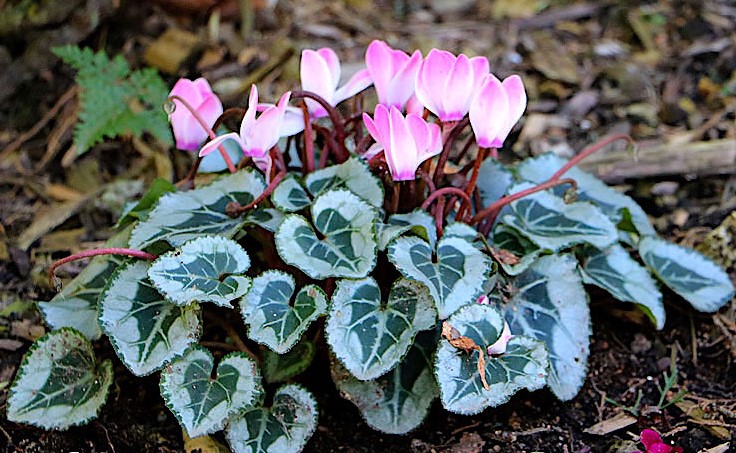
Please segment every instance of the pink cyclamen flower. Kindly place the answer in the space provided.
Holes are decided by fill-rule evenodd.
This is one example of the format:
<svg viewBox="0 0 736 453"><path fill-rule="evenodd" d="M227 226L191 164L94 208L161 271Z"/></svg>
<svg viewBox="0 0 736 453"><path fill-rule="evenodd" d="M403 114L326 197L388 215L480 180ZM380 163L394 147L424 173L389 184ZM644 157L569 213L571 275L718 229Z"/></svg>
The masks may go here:
<svg viewBox="0 0 736 453"><path fill-rule="evenodd" d="M504 354L506 351L508 342L513 336L510 331L510 327L506 321L504 321L504 326L500 336L493 344L487 347L487 353L490 355L495 355Z"/></svg>
<svg viewBox="0 0 736 453"><path fill-rule="evenodd" d="M640 440L645 447L645 452L638 451L633 453L682 453L683 449L680 447L675 447L665 444L659 434L655 431L651 429L644 429L641 433Z"/></svg>
<svg viewBox="0 0 736 453"><path fill-rule="evenodd" d="M422 162L440 153L442 149L441 135L439 127L435 124L429 124L420 116L413 114L408 114L405 118L397 107L388 107L378 104L375 110L373 120L367 113L363 113L363 119L368 131L377 143L369 152L374 155L382 149L392 176L395 181L414 180L417 169Z"/></svg>
<svg viewBox="0 0 736 453"><path fill-rule="evenodd" d="M351 97L370 86L372 82L366 69L360 70L342 87L338 88L341 74L341 69L339 59L336 53L331 48L323 48L316 51L307 49L302 52L300 67L300 77L303 90L312 92L320 96L330 105L334 107L342 101ZM313 100L307 99L307 104L310 114L313 118L320 118L326 116L327 112L320 104Z"/></svg>
<svg viewBox="0 0 736 453"><path fill-rule="evenodd" d="M449 52L436 49L432 49L422 63L417 74L415 90L418 99L426 108L436 115L444 122L461 120L468 112L472 98L478 90L484 77L489 73L489 61L484 57L469 58L462 54L457 57Z"/></svg>
<svg viewBox="0 0 736 453"><path fill-rule="evenodd" d="M168 96L177 96L185 100L199 115L211 129L217 119L223 112L223 107L221 101L213 92L208 82L203 78L199 78L193 81L183 78L178 80ZM194 151L198 150L200 145L210 136L190 111L177 100L173 100L176 107L169 115L176 141L176 147L183 150Z"/></svg>
<svg viewBox="0 0 736 453"><path fill-rule="evenodd" d="M472 101L469 110L469 119L479 147L488 148L499 148L522 115L526 107L527 97L521 78L517 75L508 76L502 83L493 74L489 74L484 78L480 89Z"/></svg>
<svg viewBox="0 0 736 453"><path fill-rule="evenodd" d="M400 50L391 49L384 41L375 40L368 46L365 57L366 65L376 91L379 103L389 107L393 106L402 109L414 92L416 75L422 62L421 52L417 50L410 56Z"/></svg>
<svg viewBox="0 0 736 453"><path fill-rule="evenodd" d="M248 107L241 122L240 133L230 133L219 136L207 143L200 151L199 155L204 156L213 151L226 140L235 140L239 144L245 155L259 160L267 157L269 150L277 144L285 113L291 92L284 93L277 105L267 108L256 120L256 114L258 103L258 95L257 88L253 84L250 94Z"/></svg>

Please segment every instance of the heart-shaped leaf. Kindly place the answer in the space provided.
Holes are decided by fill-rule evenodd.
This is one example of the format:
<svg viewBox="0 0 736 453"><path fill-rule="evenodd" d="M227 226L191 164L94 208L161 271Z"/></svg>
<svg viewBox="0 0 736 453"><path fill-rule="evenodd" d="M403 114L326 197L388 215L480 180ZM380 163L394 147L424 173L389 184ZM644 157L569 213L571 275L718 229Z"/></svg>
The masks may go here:
<svg viewBox="0 0 736 453"><path fill-rule="evenodd" d="M285 212L296 212L308 206L312 201L308 193L299 182L296 176L290 174L280 182L273 192L271 199L276 207Z"/></svg>
<svg viewBox="0 0 736 453"><path fill-rule="evenodd" d="M435 362L435 372L440 391L440 396L443 406L451 412L468 415L476 414L489 407L495 407L508 401L513 394L522 389L535 390L542 388L545 384L549 362L548 354L543 343L525 336L514 336L507 344L506 352L499 356L492 356L487 353L487 347L498 341L504 326L504 319L497 309L489 305L474 304L463 307L451 316L447 321L457 332L460 336L468 338L476 345L478 349L465 350L458 348L445 338L441 339ZM485 379L489 388L484 387L481 371L485 374Z"/></svg>
<svg viewBox="0 0 736 453"><path fill-rule="evenodd" d="M456 237L461 238L468 242L472 244L479 236L478 231L469 225L461 222L453 222L446 226L443 233L443 237Z"/></svg>
<svg viewBox="0 0 736 453"><path fill-rule="evenodd" d="M433 248L437 239L434 218L425 211L420 209L411 212L391 215L386 223L379 222L377 225L378 233L378 245L380 250L385 250L389 243L394 239L408 232L411 232L428 241Z"/></svg>
<svg viewBox="0 0 736 453"><path fill-rule="evenodd" d="M130 248L142 249L160 241L166 241L173 246L178 246L189 240L206 234L221 235L230 237L249 221L247 218L232 218L226 214L226 206L231 202L237 202L244 206L252 201L265 190L265 183L259 174L251 170L245 170L219 178L211 184L185 192L168 193L162 196L153 210L149 214L147 219L136 225L130 240Z"/></svg>
<svg viewBox="0 0 736 453"><path fill-rule="evenodd" d="M109 388L113 380L112 362L108 359L97 365L93 348L89 341L79 332L69 328L63 328L52 332L37 340L25 355L11 388L7 401L7 418L11 421L31 424L46 429L66 429L71 426L82 424L96 417L99 410L106 400Z"/></svg>
<svg viewBox="0 0 736 453"><path fill-rule="evenodd" d="M657 235L644 210L630 197L619 192L591 174L581 170L577 167L573 167L565 173L565 177L573 178L578 185L577 194L577 199L581 201L589 201L593 203L610 218L613 223L618 224L623 218L624 210L629 212L632 222L639 236ZM552 153L546 153L539 156L525 160L517 168L517 174L520 179L537 183L541 183L549 179L555 172L566 164L567 160ZM561 195L563 188L556 188L555 192Z"/></svg>
<svg viewBox="0 0 736 453"><path fill-rule="evenodd" d="M358 278L365 277L374 267L377 250L375 234L375 226L377 214L374 208L348 190L332 190L321 195L316 199L311 208L313 223L319 233L315 233L314 229L304 217L294 214L288 215L276 232L275 241L280 256L287 263L297 267L314 279L323 279L331 277L343 277Z"/></svg>
<svg viewBox="0 0 736 453"><path fill-rule="evenodd" d="M418 427L427 415L431 402L438 396L438 389L433 375L432 356L437 342L438 330L419 332L414 344L398 366L383 376L369 381L361 381L357 379L337 361L333 361L332 373L333 379L342 396L357 406L368 425L377 430L391 434L404 434Z"/></svg>
<svg viewBox="0 0 736 453"><path fill-rule="evenodd" d="M266 382L271 383L284 382L301 373L307 369L313 360L316 350L316 348L313 342L304 340L293 346L289 351L284 354L280 354L273 352L267 348L263 348L263 374Z"/></svg>
<svg viewBox="0 0 736 453"><path fill-rule="evenodd" d="M480 193L483 206L488 206L505 195L508 189L513 184L513 174L495 159L490 158L483 161L479 170L477 182L477 187ZM468 176L469 178L472 174L471 172Z"/></svg>
<svg viewBox="0 0 736 453"><path fill-rule="evenodd" d="M386 302L382 302L380 289L372 277L359 280L340 280L333 295L328 319L325 330L328 342L336 356L355 377L361 380L370 380L382 375L397 365L412 344L415 336L419 331L431 328L435 323L436 315L428 289L423 284L402 278L394 283Z"/></svg>
<svg viewBox="0 0 736 453"><path fill-rule="evenodd" d="M541 254L542 250L532 242L514 229L504 224L497 224L493 230L492 241L493 245L496 249L496 254L504 271L508 274L513 276L519 274L529 268Z"/></svg>
<svg viewBox="0 0 736 453"><path fill-rule="evenodd" d="M219 236L203 236L183 244L179 249L166 253L153 262L148 271L148 276L159 291L172 303L183 306L195 302L212 302L220 306L231 308L231 301L243 296L248 290L251 279L244 275L250 266L250 259L246 251L235 241Z"/></svg>
<svg viewBox="0 0 736 453"><path fill-rule="evenodd" d="M470 243L460 237L443 237L438 243L435 252L428 243L416 237L400 237L390 244L388 255L390 260L405 277L422 282L428 287L436 306L440 319L445 319L462 306L476 301L489 281L492 268L492 261Z"/></svg>
<svg viewBox="0 0 736 453"><path fill-rule="evenodd" d="M372 174L367 164L361 158L353 157L341 164L335 165L318 170L308 174L305 180L306 186L310 193L317 196L333 189L346 189L363 199L376 208L380 208L383 203L383 186L378 178Z"/></svg>
<svg viewBox="0 0 736 453"><path fill-rule="evenodd" d="M133 373L139 376L150 374L186 350L189 345L197 341L200 333L199 306L194 304L184 307L174 305L166 301L156 290L147 278L148 262L135 261L124 265L114 274L100 299L100 326L110 340L121 360Z"/></svg>
<svg viewBox="0 0 736 453"><path fill-rule="evenodd" d="M661 294L655 281L647 270L638 263L619 245L615 245L605 250L592 250L589 255L584 258L582 270L583 281L600 287L606 290L619 300L639 304L652 319L658 329L662 329L665 321L665 312Z"/></svg>
<svg viewBox="0 0 736 453"><path fill-rule="evenodd" d="M244 320L249 327L248 336L253 340L270 348L280 354L286 353L298 341L302 334L314 320L325 313L327 308L327 297L323 291L315 285L310 285L302 288L297 294L292 305L291 301L295 290L295 283L292 276L284 272L273 270L265 272L254 279L252 288L241 303L241 310Z"/></svg>
<svg viewBox="0 0 736 453"><path fill-rule="evenodd" d="M318 412L316 402L310 392L300 386L291 384L281 387L274 396L273 405L269 408L258 407L247 411L241 416L231 419L226 434L227 439L234 453L260 453L264 452L295 453L300 452L316 428Z"/></svg>
<svg viewBox="0 0 736 453"><path fill-rule="evenodd" d="M93 258L83 270L57 294L49 302L39 302L38 307L46 322L51 328L56 329L67 327L73 328L85 335L88 339L93 340L99 339L102 333L98 320L98 300L113 272L124 262L125 258L114 255L104 255ZM124 247L129 239L133 227L129 227L111 237L105 244L105 247Z"/></svg>
<svg viewBox="0 0 736 453"><path fill-rule="evenodd" d="M655 237L644 237L639 244L639 254L646 265L655 272L658 278L674 291L685 299L697 310L705 312L715 312L734 297L734 286L726 272L707 257L695 251L663 240Z"/></svg>
<svg viewBox="0 0 736 453"><path fill-rule="evenodd" d="M259 402L262 392L259 373L254 362L245 353L231 353L223 357L218 364L216 378L213 378L214 358L207 349L196 346L162 370L160 386L162 395L168 407L177 418L190 437L196 437L221 430L230 417Z"/></svg>
<svg viewBox="0 0 736 453"><path fill-rule="evenodd" d="M516 229L540 247L555 251L577 244L586 243L598 248L608 247L618 240L618 233L615 226L605 214L590 202L579 202L567 203L561 198L548 191L544 191L529 195L514 202L509 205L509 214L502 216L502 222ZM509 193L516 193L533 186L528 183L520 183L509 189Z"/></svg>
<svg viewBox="0 0 736 453"><path fill-rule="evenodd" d="M564 401L572 399L578 392L585 381L591 331L591 323L587 296L578 271L576 259L569 255L550 255L539 258L530 269L524 272L504 286L511 289L511 299L509 303L499 306L510 326L512 334L524 335L541 340L547 345L551 365L549 373L548 384L557 397Z"/></svg>

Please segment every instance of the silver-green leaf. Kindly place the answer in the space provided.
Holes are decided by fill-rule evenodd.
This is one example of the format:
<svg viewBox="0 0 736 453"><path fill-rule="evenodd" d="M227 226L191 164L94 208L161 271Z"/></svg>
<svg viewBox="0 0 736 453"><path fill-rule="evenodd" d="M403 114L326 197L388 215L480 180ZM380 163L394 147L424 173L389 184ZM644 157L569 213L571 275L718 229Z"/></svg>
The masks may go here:
<svg viewBox="0 0 736 453"><path fill-rule="evenodd" d="M310 193L317 196L333 189L346 189L363 199L376 208L380 208L383 203L383 186L378 178L372 174L367 164L361 158L353 157L343 163L327 167L311 173L305 179L306 186Z"/></svg>
<svg viewBox="0 0 736 453"><path fill-rule="evenodd" d="M290 350L313 321L326 312L327 308L327 296L317 285L311 285L301 288L292 301L296 286L292 276L282 271L272 270L263 273L254 279L252 288L241 302L241 311L248 328L248 337L259 343L267 346L275 352L283 354Z"/></svg>
<svg viewBox="0 0 736 453"><path fill-rule="evenodd" d="M301 373L307 369L312 362L316 352L316 348L313 342L306 340L302 340L291 348L288 352L281 354L274 352L267 348L262 349L263 358L263 362L262 366L263 376L267 383L271 383L284 382Z"/></svg>
<svg viewBox="0 0 736 453"><path fill-rule="evenodd" d="M655 237L644 237L639 244L639 253L643 261L657 276L660 280L690 303L697 310L705 312L715 312L734 297L734 287L728 275L723 269L708 258L694 250L670 243Z"/></svg>
<svg viewBox="0 0 736 453"><path fill-rule="evenodd" d="M426 417L431 403L438 395L438 389L433 374L432 357L437 341L437 330L419 333L415 342L399 365L385 375L370 381L359 381L338 361L333 361L332 371L333 379L342 396L356 405L368 425L377 430L391 434L404 434L418 427Z"/></svg>
<svg viewBox="0 0 736 453"><path fill-rule="evenodd" d="M491 277L492 265L491 259L464 239L457 237L444 237L439 241L435 250L425 241L416 237L399 237L390 244L388 255L390 260L405 277L424 283L429 289L436 306L440 319L445 319L462 306L477 301Z"/></svg>
<svg viewBox="0 0 736 453"><path fill-rule="evenodd" d="M281 387L274 396L273 405L269 408L259 407L248 410L239 417L234 417L230 422L226 432L226 437L234 453L297 453L301 451L308 440L316 429L318 412L316 402L310 392L300 386L291 384Z"/></svg>
<svg viewBox="0 0 736 453"><path fill-rule="evenodd" d="M511 252L517 261L511 260L500 260L501 266L506 273L513 276L517 275L529 268L539 257L543 253L541 249L515 229L503 224L498 224L494 227L491 239L494 247L499 251Z"/></svg>
<svg viewBox="0 0 736 453"><path fill-rule="evenodd" d="M350 191L341 189L325 192L316 199L311 208L313 223L319 233L319 236L304 217L294 214L288 215L276 232L275 239L279 255L287 263L297 267L314 279L323 279L331 277L341 277L358 278L365 277L373 268L376 260L377 246L375 234L375 226L377 214L374 208Z"/></svg>
<svg viewBox="0 0 736 453"><path fill-rule="evenodd" d="M512 297L509 303L499 306L509 324L513 335L524 335L541 340L547 345L551 364L548 380L548 385L556 396L563 401L572 399L582 387L586 377L591 325L587 295L577 268L577 261L571 255L550 255L539 258L532 267L511 281Z"/></svg>
<svg viewBox="0 0 736 453"><path fill-rule="evenodd" d="M477 414L489 407L495 407L508 401L513 394L522 389L537 390L545 386L549 361L548 354L543 342L524 336L514 336L507 344L506 352L499 356L492 356L487 353L487 347L498 341L504 326L504 320L500 312L492 306L475 304L463 307L446 321L455 329L460 336L469 338L480 348L468 351L455 347L445 338L441 339L435 362L435 373L440 391L440 398L445 409L456 413L468 415ZM482 370L489 388L484 387L479 368L479 359L482 353L485 366ZM516 334L512 327L511 333Z"/></svg>
<svg viewBox="0 0 736 453"><path fill-rule="evenodd" d="M312 201L309 195L305 189L300 183L295 175L291 174L282 180L274 190L271 199L275 206L279 209L285 212L296 212L310 205Z"/></svg>
<svg viewBox="0 0 736 453"><path fill-rule="evenodd" d="M436 235L435 220L425 210L418 209L411 212L391 215L386 223L379 222L377 226L378 228L378 245L380 250L385 250L389 243L394 239L408 232L411 232L428 241L433 248L437 239Z"/></svg>
<svg viewBox="0 0 736 453"><path fill-rule="evenodd" d="M185 243L179 248L163 255L154 261L147 274L155 286L172 304L184 306L194 302L211 302L221 306L231 308L231 301L243 296L248 291L251 279L244 274L250 268L250 259L247 253L236 241L220 236L203 236Z"/></svg>
<svg viewBox="0 0 736 453"><path fill-rule="evenodd" d="M589 202L581 202L565 203L563 199L547 191L532 194L513 202L509 206L509 214L502 216L502 222L516 229L540 247L555 251L577 244L589 244L599 248L608 247L618 240L618 233L615 226L607 216L598 208ZM533 186L528 183L521 183L511 188L509 193L516 193Z"/></svg>
<svg viewBox="0 0 736 453"><path fill-rule="evenodd" d="M223 177L206 186L184 192L168 193L163 195L145 220L136 225L131 237L130 248L142 249L160 241L165 241L174 246L178 246L191 239L207 234L215 234L231 237L249 220L245 218L232 218L226 214L226 207L231 201L246 205L252 201L265 190L265 182L259 174L251 170L244 170Z"/></svg>
<svg viewBox="0 0 736 453"><path fill-rule="evenodd" d="M258 403L262 394L259 372L253 360L243 353L231 353L223 357L218 364L215 378L212 378L214 363L213 355L204 348L197 346L192 348L183 356L173 362L162 371L160 385L162 395L168 407L177 418L191 438L212 433L221 430L229 418Z"/></svg>
<svg viewBox="0 0 736 453"><path fill-rule="evenodd" d="M109 388L113 380L112 362L108 359L97 365L93 348L88 339L78 331L68 328L61 328L37 340L25 355L15 379L11 387L7 402L7 418L11 421L31 424L46 429L55 429L64 430L71 426L83 424L96 417L99 410L106 400Z"/></svg>
<svg viewBox="0 0 736 453"><path fill-rule="evenodd" d="M382 375L396 366L404 356L413 342L415 336L419 331L429 329L435 324L436 315L428 289L423 284L402 278L394 283L385 303L382 300L380 288L372 277L359 280L340 280L333 295L327 323L325 329L327 340L336 356L355 377L361 380L370 380Z"/></svg>
<svg viewBox="0 0 736 453"><path fill-rule="evenodd" d="M100 325L105 334L108 335L116 352L126 366L136 375L141 376L149 374L161 368L168 362L180 355L193 343L197 341L200 333L199 307L196 303L183 307L172 304L164 299L156 290L147 278L148 262L136 261L122 266L112 277L108 286L100 298Z"/></svg>
<svg viewBox="0 0 736 453"><path fill-rule="evenodd" d="M650 317L658 329L662 329L665 322L665 312L662 300L662 295L648 270L635 261L624 248L619 245L615 245L603 250L593 250L583 261L582 272L583 282L593 284L606 290L618 300L639 304Z"/></svg>

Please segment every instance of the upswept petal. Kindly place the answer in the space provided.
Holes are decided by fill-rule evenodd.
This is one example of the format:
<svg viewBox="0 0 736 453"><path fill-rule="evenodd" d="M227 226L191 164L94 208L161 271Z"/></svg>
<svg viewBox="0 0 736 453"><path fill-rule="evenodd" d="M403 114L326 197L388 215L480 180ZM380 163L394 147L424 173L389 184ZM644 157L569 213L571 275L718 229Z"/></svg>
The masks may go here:
<svg viewBox="0 0 736 453"><path fill-rule="evenodd" d="M366 65L372 79L380 102L383 103L383 96L388 90L389 84L394 74L395 69L394 65L395 61L392 54L392 49L385 42L378 40L373 40L366 49L365 59Z"/></svg>
<svg viewBox="0 0 736 453"><path fill-rule="evenodd" d="M464 117L468 110L474 87L474 71L470 61L467 56L461 53L457 58L452 66L443 89L442 103L443 109L437 114L441 121L459 121Z"/></svg>
<svg viewBox="0 0 736 453"><path fill-rule="evenodd" d="M375 109L373 118L370 126L366 124L369 132L377 142L381 142L385 146L389 146L387 142L390 132L389 110L390 109L380 103Z"/></svg>
<svg viewBox="0 0 736 453"><path fill-rule="evenodd" d="M418 71L415 88L415 93L420 102L429 110L439 117L439 113L442 108L442 98L446 95L445 91L446 83L454 62L455 58L450 52L432 49L425 58Z"/></svg>
<svg viewBox="0 0 736 453"><path fill-rule="evenodd" d="M332 78L333 83L332 90L336 90L341 76L341 68L339 58L333 49L329 48L321 48L316 51L319 55L324 61L330 71Z"/></svg>
<svg viewBox="0 0 736 453"><path fill-rule="evenodd" d="M479 147L487 148L498 147L497 141L498 135L505 126L505 122L509 111L509 106L508 97L501 82L493 75L489 74L486 78L479 93L478 92L470 106L469 115L470 122L476 138Z"/></svg>
<svg viewBox="0 0 736 453"><path fill-rule="evenodd" d="M431 123L433 124L427 124L428 128L428 134L429 138L427 143L427 147L419 150L417 157L417 163L418 165L428 159L441 153L443 147L440 128L437 124Z"/></svg>
<svg viewBox="0 0 736 453"><path fill-rule="evenodd" d="M303 90L312 92L322 97L331 105L333 105L333 99L336 83L333 79L333 73L324 59L318 52L306 48L302 53L300 68L301 85ZM311 112L320 106L314 100L306 99Z"/></svg>
<svg viewBox="0 0 736 453"><path fill-rule="evenodd" d="M391 107L389 114L389 127L390 125L389 140L390 144L384 143L386 159L394 180L399 181L414 180L416 171L418 165L416 160L417 152L416 144L403 115L396 107Z"/></svg>
<svg viewBox="0 0 736 453"><path fill-rule="evenodd" d="M424 112L424 107L415 94L413 94L406 102L406 110L407 114L411 113L416 114L422 117Z"/></svg>
<svg viewBox="0 0 736 453"><path fill-rule="evenodd" d="M271 148L277 144L280 130L285 113L286 108L291 92L287 92L281 98L278 105L267 109L256 121L256 127L252 128L248 134L242 137L245 144L244 153L246 156L257 157L262 157L266 155Z"/></svg>
<svg viewBox="0 0 736 453"><path fill-rule="evenodd" d="M197 111L205 122L209 125L214 125L214 124L223 112L223 107L221 102L218 97L213 94L208 94L200 105ZM200 129L202 129L200 125Z"/></svg>
<svg viewBox="0 0 736 453"><path fill-rule="evenodd" d="M214 93L211 86L205 78L201 77L194 80L193 83L196 88L203 97L203 99L206 95Z"/></svg>
<svg viewBox="0 0 736 453"><path fill-rule="evenodd" d="M303 131L305 127L303 114L301 109L297 107L287 106L285 112L282 124L279 133L279 137L289 137L297 134ZM275 104L265 103L259 103L257 107L257 112L265 112L268 108L275 107Z"/></svg>
<svg viewBox="0 0 736 453"><path fill-rule="evenodd" d="M229 140L235 140L239 144L242 149L245 149L245 144L237 133L232 132L217 137L204 145L199 152L199 156L202 157L216 150L224 141Z"/></svg>
<svg viewBox="0 0 736 453"><path fill-rule="evenodd" d="M383 151L384 151L384 148L382 144L378 143L374 143L374 144L370 146L368 150L367 149L365 153L363 153L361 157L366 160L370 160L371 159Z"/></svg>
<svg viewBox="0 0 736 453"><path fill-rule="evenodd" d="M186 100L195 109L200 105L203 100L203 94L201 90L201 82L197 82L201 80L209 86L204 78L200 78L195 81L190 81L192 80L182 78L178 80L170 92L169 96L178 96ZM171 114L174 115L178 109Z"/></svg>
<svg viewBox="0 0 736 453"><path fill-rule="evenodd" d="M241 122L240 133L241 137L246 137L254 127L256 122L256 112L258 108L258 93L257 88L255 84L253 84L250 92L248 106Z"/></svg>
<svg viewBox="0 0 736 453"><path fill-rule="evenodd" d="M419 152L429 148L432 139L429 126L420 116L413 114L406 114L406 122L415 143L416 143L416 147Z"/></svg>
<svg viewBox="0 0 736 453"><path fill-rule="evenodd" d="M417 50L409 58L404 52L397 52L407 58L403 60L400 67L390 82L383 101L379 93L379 101L401 109L414 94L416 77L417 73L422 62L422 57L421 52Z"/></svg>
<svg viewBox="0 0 736 453"><path fill-rule="evenodd" d="M364 111L362 115L365 126L369 133L377 143L382 143L383 139L381 134L376 125L373 119Z"/></svg>
<svg viewBox="0 0 736 453"><path fill-rule="evenodd" d="M496 139L495 147L501 147L504 141L515 125L519 120L523 114L527 103L527 96L521 78L517 75L512 75L503 80L502 84L507 96L509 105L508 112L505 118L505 122L498 132Z"/></svg>
<svg viewBox="0 0 736 453"><path fill-rule="evenodd" d="M373 82L371 77L367 69L362 69L355 73L346 84L335 91L333 100L336 105L345 100L355 95L369 87Z"/></svg>
<svg viewBox="0 0 736 453"><path fill-rule="evenodd" d="M203 141L207 140L208 134L202 127L194 116L185 107L174 101L177 105L176 110L170 116L170 120L176 140L176 147L181 150L194 151L198 150ZM174 115L180 110L182 110L179 115Z"/></svg>
<svg viewBox="0 0 736 453"><path fill-rule="evenodd" d="M478 56L470 59L471 64L473 68L474 79L473 88L473 93L476 93L480 88L483 83L485 78L490 72L490 66L489 62L487 58L482 56Z"/></svg>

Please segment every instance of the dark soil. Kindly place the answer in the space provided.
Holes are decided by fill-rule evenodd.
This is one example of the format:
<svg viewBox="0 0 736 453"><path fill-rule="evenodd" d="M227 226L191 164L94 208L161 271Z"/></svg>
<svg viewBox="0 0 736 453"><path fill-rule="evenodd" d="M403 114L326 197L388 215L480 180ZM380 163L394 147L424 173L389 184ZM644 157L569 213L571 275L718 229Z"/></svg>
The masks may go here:
<svg viewBox="0 0 736 453"><path fill-rule="evenodd" d="M521 71L530 94L529 115L548 115L553 121L541 131L522 133L517 146L505 156L524 155L543 149L575 150L612 131L629 131L640 143L661 142L692 132L691 142L736 139L734 112L736 85L736 45L731 38L736 29L736 9L730 1L665 1L552 2L555 6L523 19L502 18L481 2L468 1L465 10L440 1L340 1L312 0L300 2L281 1L276 11L258 10L251 40L239 41L234 17L224 5L221 40L206 47L222 56L213 65L202 64L202 50L193 53L167 81L172 84L178 76L196 77L203 72L213 83L225 77L245 78L268 64L274 43L287 39L295 49L335 46L345 61L359 62L369 40L380 37L403 49L439 47L492 57L492 69L502 75ZM728 325L714 323L712 316L695 313L675 295L666 292L667 324L659 333L633 306L614 301L607 294L591 289L593 325L588 381L574 400L560 403L548 390L517 394L508 404L472 417L448 414L436 400L426 421L414 432L399 437L371 431L353 405L339 396L329 376L326 351L319 351L314 364L297 379L315 394L320 408L318 429L305 448L306 452L536 452L629 452L639 447L632 442L643 428L655 428L687 453L715 447L736 436L736 350L729 348ZM51 261L78 249L70 243L53 246L37 241L27 250L16 248L16 242L41 208L58 204L61 196L49 184L83 189L79 175L91 176L99 184L129 174L149 182L157 174L152 162L128 139L105 143L69 166L61 163L70 143L70 129L62 123L64 115L74 115L74 108L65 109L9 153L2 150L39 122L72 83L71 72L47 54L49 45L70 41L124 55L135 66L142 65L144 49L171 25L205 35L207 27L207 6L192 13L160 7L175 0L139 4L76 0L77 10L43 24L25 23L12 30L0 27L0 62L7 63L0 95L0 211L0 310L17 301L45 300L52 294L43 275ZM137 379L125 369L106 342L97 342L99 353L115 362L115 384L97 421L62 432L49 432L0 419L0 450L11 452L183 452L182 430L159 396L158 375ZM670 238L692 244L734 210L732 169L700 173L683 168L681 173L627 180L625 188L653 215L657 228ZM3 343L0 352L0 405L4 406L9 384L40 320L32 310L0 316L0 338L21 343ZM82 230L77 240L89 244L106 238L115 216L101 207L89 206L62 223L56 231ZM705 415L685 412L673 404L661 411L657 406L664 374L677 365L680 379L664 399L665 405L680 389L687 389L686 401L697 404ZM264 92L277 93L296 84L294 56L259 77ZM606 435L585 434L584 430L625 410L610 401L636 412L637 422ZM185 173L189 156L166 151L176 177ZM719 315L736 327L734 302ZM603 44L622 54L609 58L596 54ZM59 146L47 162L39 166L53 139ZM242 105L246 94L233 93L226 105ZM559 58L546 65L542 56L551 52ZM559 73L569 59L574 75ZM65 271L72 275L80 269L72 264ZM541 44L550 44L556 51L540 49ZM587 92L589 105L576 93ZM643 398L634 409L639 391Z"/></svg>

